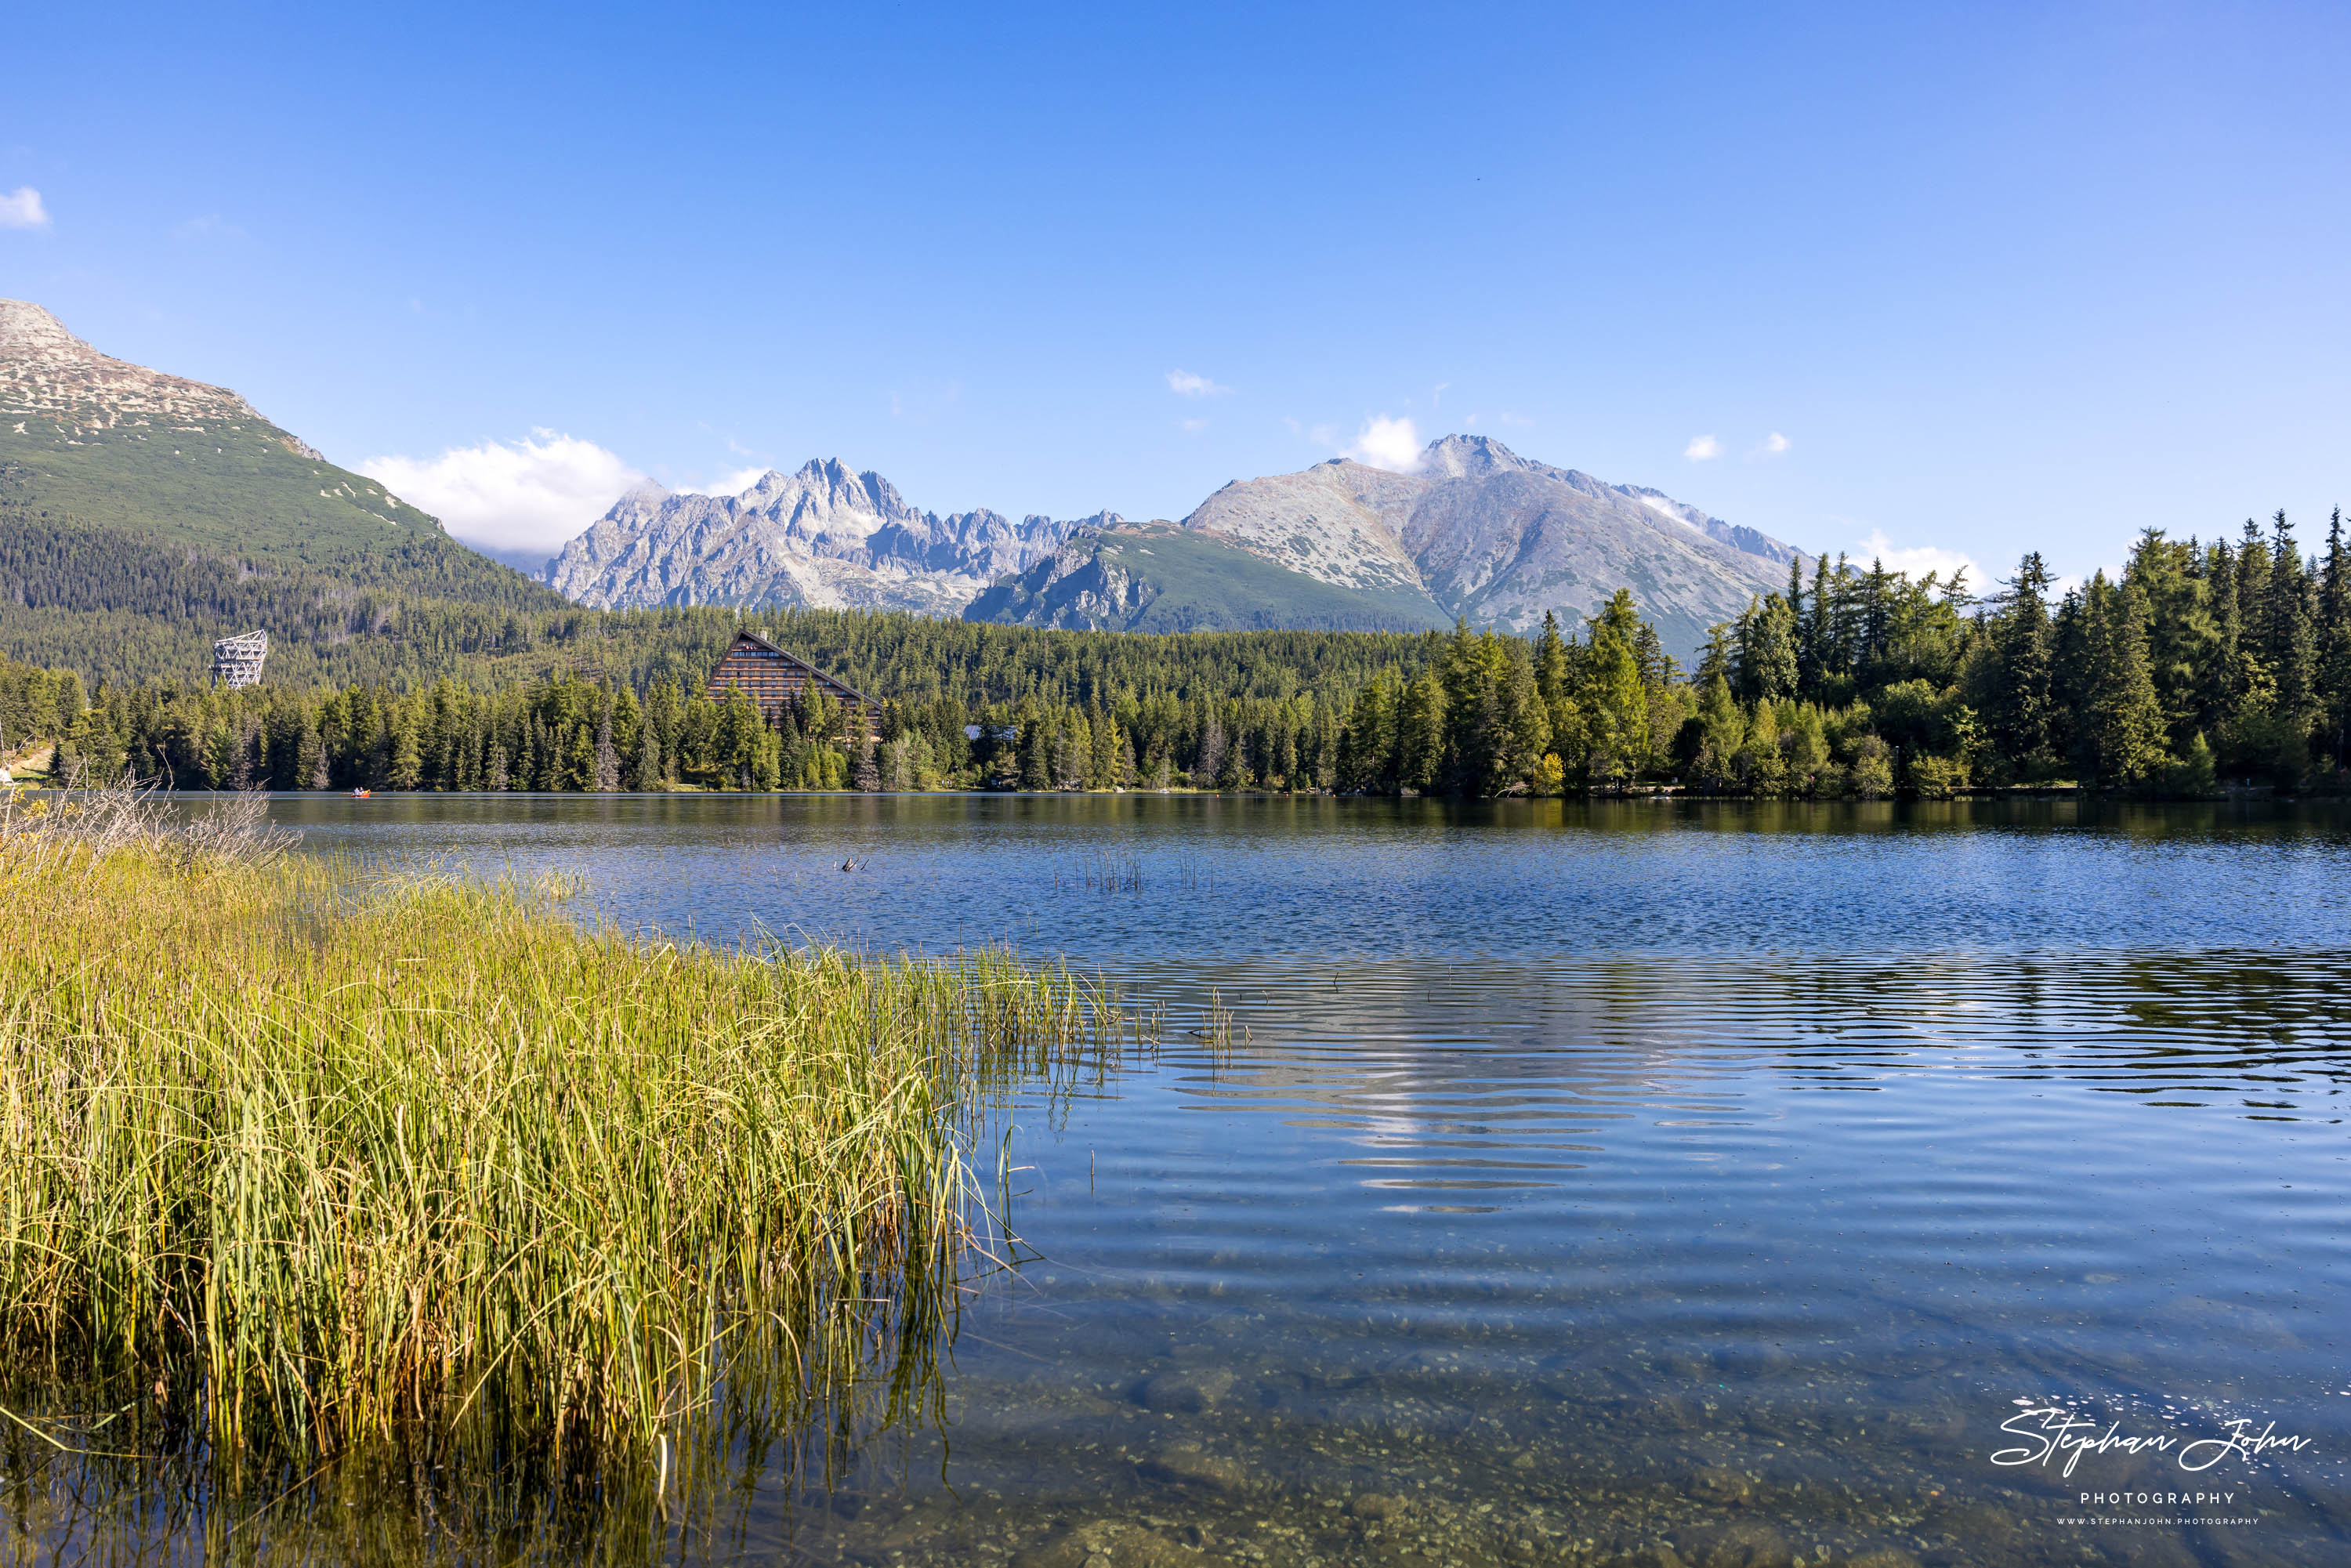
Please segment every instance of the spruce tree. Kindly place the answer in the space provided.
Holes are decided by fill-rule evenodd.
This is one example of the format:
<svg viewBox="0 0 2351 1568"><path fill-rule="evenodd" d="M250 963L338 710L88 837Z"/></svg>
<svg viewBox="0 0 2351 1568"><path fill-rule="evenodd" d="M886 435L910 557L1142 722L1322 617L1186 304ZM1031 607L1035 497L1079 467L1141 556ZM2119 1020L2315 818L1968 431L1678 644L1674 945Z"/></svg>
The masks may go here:
<svg viewBox="0 0 2351 1568"><path fill-rule="evenodd" d="M1121 788L1124 781L1120 759L1123 737L1112 715L1097 708L1089 718L1091 750L1086 784L1090 789L1109 790Z"/></svg>
<svg viewBox="0 0 2351 1568"><path fill-rule="evenodd" d="M1746 702L1769 701L1794 695L1798 689L1799 650L1796 621L1786 601L1775 593L1751 602L1749 611L1739 619L1734 642L1735 690Z"/></svg>
<svg viewBox="0 0 2351 1568"><path fill-rule="evenodd" d="M1225 733L1217 704L1207 701L1199 726L1192 772L1195 788L1210 788L1223 770L1228 748Z"/></svg>
<svg viewBox="0 0 2351 1568"><path fill-rule="evenodd" d="M1398 709L1395 777L1397 788L1425 793L1436 789L1443 778L1447 759L1445 754L1447 733L1446 693L1436 671L1430 668L1405 688Z"/></svg>
<svg viewBox="0 0 2351 1568"><path fill-rule="evenodd" d="M1236 726L1232 741L1226 747L1219 765L1213 776L1215 787L1220 790L1237 790L1245 787L1249 781L1246 746L1241 733Z"/></svg>
<svg viewBox="0 0 2351 1568"><path fill-rule="evenodd" d="M1588 775L1597 787L1620 787L1637 778L1646 764L1649 746L1648 695L1635 651L1638 621L1628 590L1619 590L1592 623L1578 706L1586 727Z"/></svg>
<svg viewBox="0 0 2351 1568"><path fill-rule="evenodd" d="M2275 513L2269 581L2263 597L2264 653L2277 687L2274 710L2298 748L2304 746L2319 717L2316 640L2307 575L2284 510Z"/></svg>
<svg viewBox="0 0 2351 1568"><path fill-rule="evenodd" d="M1053 789L1050 768L1050 738L1043 715L1031 707L1020 722L1019 787L1023 790L1044 791Z"/></svg>
<svg viewBox="0 0 2351 1568"><path fill-rule="evenodd" d="M1500 747L1488 785L1491 793L1543 793L1549 789L1542 762L1550 748L1550 729L1546 707L1536 689L1531 660L1505 654L1503 674L1497 684L1499 713L1496 730Z"/></svg>
<svg viewBox="0 0 2351 1568"><path fill-rule="evenodd" d="M2315 702L2320 713L2322 748L2338 771L2351 762L2351 560L2347 560L2341 509L2337 507L2331 517L2326 554L2319 582Z"/></svg>
<svg viewBox="0 0 2351 1568"><path fill-rule="evenodd" d="M611 718L609 713L600 719L595 737L592 758L592 776L590 787L594 792L617 792L621 787L621 762L619 751L613 741Z"/></svg>
<svg viewBox="0 0 2351 1568"><path fill-rule="evenodd" d="M2053 761L2051 715L2053 638L2046 601L2050 575L2038 551L2027 553L2009 586L1990 637L1992 669L1987 720L1996 748L2018 776L2032 778Z"/></svg>
<svg viewBox="0 0 2351 1568"><path fill-rule="evenodd" d="M2159 778L2168 764L2162 712L2154 689L2148 660L2145 601L2134 585L2116 591L2099 572L2087 597L2092 702L2091 723L2095 773L2101 785L2137 788Z"/></svg>
<svg viewBox="0 0 2351 1568"><path fill-rule="evenodd" d="M1815 570L1807 618L1804 622L1799 666L1802 684L1799 695L1808 701L1822 702L1825 681L1834 671L1835 622L1829 559L1824 554L1815 558Z"/></svg>

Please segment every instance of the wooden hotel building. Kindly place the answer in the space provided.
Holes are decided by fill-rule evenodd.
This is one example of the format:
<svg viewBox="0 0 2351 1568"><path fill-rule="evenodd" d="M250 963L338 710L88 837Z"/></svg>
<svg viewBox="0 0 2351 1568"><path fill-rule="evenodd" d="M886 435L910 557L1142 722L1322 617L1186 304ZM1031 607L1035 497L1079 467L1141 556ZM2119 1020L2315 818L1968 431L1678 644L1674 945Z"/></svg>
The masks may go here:
<svg viewBox="0 0 2351 1568"><path fill-rule="evenodd" d="M742 690L765 716L772 717L789 703L805 703L811 692L820 691L844 709L844 734L855 737L860 718L867 737L880 737L881 705L854 688L758 636L740 632L709 679L705 693L715 700L723 700L729 690Z"/></svg>

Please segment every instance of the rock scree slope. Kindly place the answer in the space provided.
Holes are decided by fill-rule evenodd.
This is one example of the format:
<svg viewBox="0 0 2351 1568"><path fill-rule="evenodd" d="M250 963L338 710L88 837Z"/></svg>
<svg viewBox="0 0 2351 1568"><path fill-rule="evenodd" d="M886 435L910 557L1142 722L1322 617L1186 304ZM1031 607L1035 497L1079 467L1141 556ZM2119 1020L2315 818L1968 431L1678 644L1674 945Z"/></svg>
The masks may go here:
<svg viewBox="0 0 2351 1568"><path fill-rule="evenodd" d="M878 473L852 473L837 460L810 461L794 475L773 470L734 497L671 492L649 484L627 494L551 561L548 580L577 602L602 608L709 604L864 608L954 615L999 576L1023 571L1082 528L1103 528L1119 520L1109 513L1074 522L1031 516L1017 523L986 508L943 517L914 507Z"/></svg>
<svg viewBox="0 0 2351 1568"><path fill-rule="evenodd" d="M880 475L814 460L791 476L773 470L737 497L672 494L653 486L627 495L552 562L548 580L569 599L602 608L694 604L844 606L904 610L1037 626L1144 631L1287 627L1412 629L1469 622L1530 632L1552 611L1573 630L1620 587L1629 588L1670 649L1687 659L1703 643L1708 627L1739 614L1755 596L1783 585L1797 550L1754 529L1730 525L1661 493L1524 459L1489 438L1452 434L1431 443L1409 473L1337 459L1295 473L1230 483L1179 523L1130 523L1108 511L1069 522L1032 515L1017 523L987 509L942 516L912 507Z"/></svg>

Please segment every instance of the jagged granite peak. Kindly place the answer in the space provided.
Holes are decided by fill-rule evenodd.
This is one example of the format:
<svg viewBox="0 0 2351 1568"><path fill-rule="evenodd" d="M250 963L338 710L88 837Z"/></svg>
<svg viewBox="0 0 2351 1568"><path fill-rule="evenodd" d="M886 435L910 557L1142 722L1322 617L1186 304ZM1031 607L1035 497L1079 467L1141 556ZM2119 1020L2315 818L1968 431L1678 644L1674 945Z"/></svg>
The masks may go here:
<svg viewBox="0 0 2351 1568"><path fill-rule="evenodd" d="M1112 513L1068 522L1031 515L1016 522L986 508L944 516L915 509L880 475L820 459L790 474L771 470L734 497L632 491L551 563L548 581L574 601L610 607L702 603L838 605L914 610L1044 625L1155 630L1182 627L1480 624L1529 632L1551 612L1573 629L1619 588L1629 588L1672 650L1687 658L1704 643L1707 629L1785 581L1794 549L1645 487L1618 485L1523 457L1489 437L1454 434L1430 443L1406 473L1336 458L1295 473L1230 482L1178 524L1125 525Z"/></svg>
<svg viewBox="0 0 2351 1568"><path fill-rule="evenodd" d="M266 423L242 396L230 390L167 374L103 354L68 329L50 311L34 302L0 298L0 416L16 423L49 424L61 435L75 436L98 431L150 426L193 434L211 423L256 426ZM314 449L279 432L288 448L301 456L325 461Z"/></svg>
<svg viewBox="0 0 2351 1568"><path fill-rule="evenodd" d="M1652 489L1617 485L1520 456L1492 438L1456 434L1430 442L1410 472L1395 472L1338 458L1297 473L1231 483L1209 497L1182 526L1231 540L1266 560L1335 586L1389 593L1418 590L1447 612L1479 624L1530 632L1551 612L1573 628L1618 588L1628 586L1669 647L1686 656L1704 643L1707 627L1737 615L1755 595L1783 585L1796 549L1751 528L1729 525Z"/></svg>
<svg viewBox="0 0 2351 1568"><path fill-rule="evenodd" d="M836 459L820 459L789 475L771 468L737 495L715 496L641 486L626 496L551 561L547 580L576 601L608 608L687 604L796 605L907 610L946 615L961 610L997 577L1019 572L1047 557L1079 527L1115 524L1114 513L1068 522L1032 515L1017 522L986 508L942 516L910 506L890 482L873 471L853 471Z"/></svg>

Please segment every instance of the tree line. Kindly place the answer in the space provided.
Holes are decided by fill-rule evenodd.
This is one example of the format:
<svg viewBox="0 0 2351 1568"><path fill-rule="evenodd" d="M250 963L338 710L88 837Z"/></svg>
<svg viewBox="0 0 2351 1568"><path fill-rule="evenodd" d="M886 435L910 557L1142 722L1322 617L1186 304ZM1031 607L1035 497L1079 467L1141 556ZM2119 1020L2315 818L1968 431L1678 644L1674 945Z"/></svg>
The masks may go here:
<svg viewBox="0 0 2351 1568"><path fill-rule="evenodd" d="M1820 559L1714 631L1693 672L1683 672L1623 590L1575 631L1549 617L1537 634L1259 632L1153 636L1008 628L869 612L675 611L583 618L571 642L637 649L627 658L578 660L529 679L262 686L231 693L166 681L101 686L85 707L78 677L12 664L0 671L0 714L17 734L44 712L61 735L60 762L91 779L129 773L184 787L389 789L1195 789L1497 796L1615 792L1668 784L1701 793L1807 797L1947 796L1965 787L2058 784L2196 796L2240 780L2295 789L2343 788L2351 726L2351 589L2339 513L2318 558L2304 558L2283 515L2230 541L2174 540L2147 529L2121 571L2058 592L2038 552L1982 599L1963 580ZM822 697L771 714L699 688L736 627L747 622L883 702L872 732Z"/></svg>

